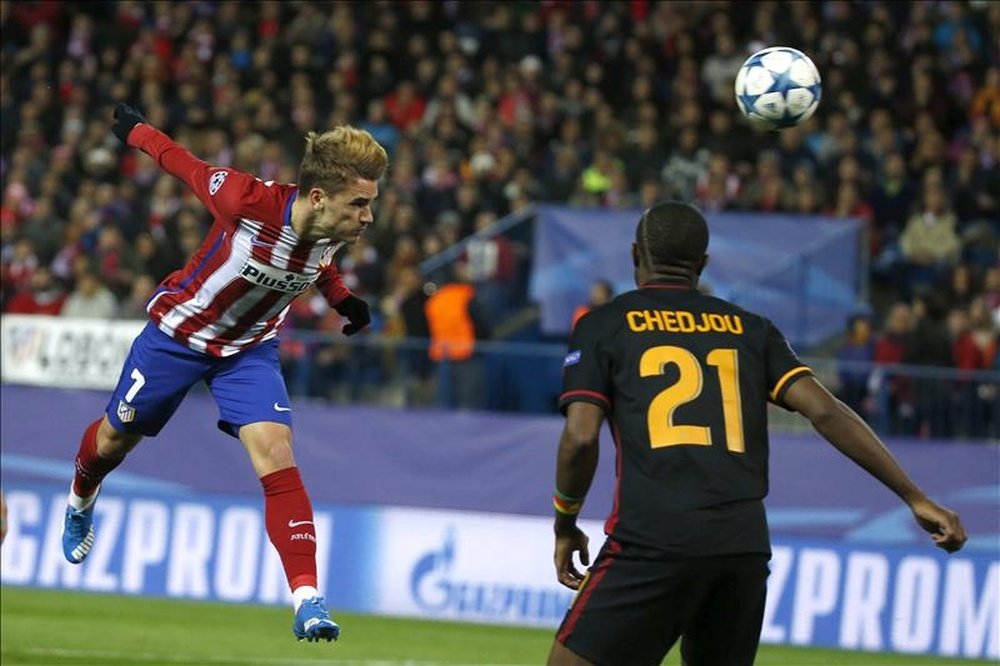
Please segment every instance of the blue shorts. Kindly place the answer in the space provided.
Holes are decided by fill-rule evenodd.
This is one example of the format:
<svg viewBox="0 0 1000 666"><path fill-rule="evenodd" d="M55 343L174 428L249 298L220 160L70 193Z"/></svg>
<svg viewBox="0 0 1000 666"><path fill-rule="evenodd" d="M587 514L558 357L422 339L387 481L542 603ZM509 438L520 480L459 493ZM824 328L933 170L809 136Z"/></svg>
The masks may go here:
<svg viewBox="0 0 1000 666"><path fill-rule="evenodd" d="M229 357L220 358L197 352L168 336L150 322L134 341L117 385L106 410L111 425L118 431L154 437L172 416L191 387L200 380L204 380L218 405L220 414L219 428L237 438L242 425L263 421L275 422L291 426L290 401L281 372L277 338L267 341Z"/></svg>

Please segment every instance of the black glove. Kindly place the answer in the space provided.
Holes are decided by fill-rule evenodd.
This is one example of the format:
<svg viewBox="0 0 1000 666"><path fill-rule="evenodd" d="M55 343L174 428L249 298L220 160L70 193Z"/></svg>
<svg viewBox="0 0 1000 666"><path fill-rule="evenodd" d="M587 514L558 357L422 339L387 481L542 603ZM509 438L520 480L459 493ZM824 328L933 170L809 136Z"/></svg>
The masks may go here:
<svg viewBox="0 0 1000 666"><path fill-rule="evenodd" d="M349 336L355 334L370 323L371 319L370 317L369 306L364 300L354 295L350 295L334 306L334 309L342 316L347 318L350 322L343 327L342 334Z"/></svg>
<svg viewBox="0 0 1000 666"><path fill-rule="evenodd" d="M124 103L120 103L115 107L114 114L115 121L111 128L113 132L124 144L128 145L127 139L130 133L135 126L140 123L147 123L145 117L136 109Z"/></svg>

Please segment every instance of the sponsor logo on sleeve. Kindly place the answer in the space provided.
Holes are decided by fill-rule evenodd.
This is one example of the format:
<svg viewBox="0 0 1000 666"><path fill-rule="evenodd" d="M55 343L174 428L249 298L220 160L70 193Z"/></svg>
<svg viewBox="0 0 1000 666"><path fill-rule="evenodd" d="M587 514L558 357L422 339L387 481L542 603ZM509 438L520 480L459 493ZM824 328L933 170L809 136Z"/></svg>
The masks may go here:
<svg viewBox="0 0 1000 666"><path fill-rule="evenodd" d="M213 173L210 178L209 183L209 195L214 196L222 186L228 175L228 171L221 170Z"/></svg>
<svg viewBox="0 0 1000 666"><path fill-rule="evenodd" d="M581 350L574 350L567 354L564 360L563 367L568 367L576 364L580 362L581 356Z"/></svg>

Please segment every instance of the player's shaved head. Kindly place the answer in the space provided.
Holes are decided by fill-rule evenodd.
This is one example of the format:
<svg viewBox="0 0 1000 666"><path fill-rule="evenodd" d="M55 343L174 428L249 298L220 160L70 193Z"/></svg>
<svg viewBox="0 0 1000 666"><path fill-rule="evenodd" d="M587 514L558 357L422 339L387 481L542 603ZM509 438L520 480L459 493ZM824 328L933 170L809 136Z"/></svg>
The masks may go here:
<svg viewBox="0 0 1000 666"><path fill-rule="evenodd" d="M709 235L707 223L702 213L692 206L679 201L663 201L646 210L638 224L636 231L636 242L640 257L650 269L675 266L699 270L707 251Z"/></svg>

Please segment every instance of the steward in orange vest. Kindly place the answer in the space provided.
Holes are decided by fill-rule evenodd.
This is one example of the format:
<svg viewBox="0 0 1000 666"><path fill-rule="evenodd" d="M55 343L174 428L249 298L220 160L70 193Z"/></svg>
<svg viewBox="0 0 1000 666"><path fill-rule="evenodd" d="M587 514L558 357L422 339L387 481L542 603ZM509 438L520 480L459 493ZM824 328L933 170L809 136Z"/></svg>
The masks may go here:
<svg viewBox="0 0 1000 666"><path fill-rule="evenodd" d="M470 284L450 283L442 286L428 300L425 307L430 335L429 357L435 361L449 360L460 361L470 358L474 354L475 340L475 326L469 311L469 305L475 294L475 288Z"/></svg>
<svg viewBox="0 0 1000 666"><path fill-rule="evenodd" d="M446 359L450 361L463 361L473 357L476 339L484 339L489 337L488 328L475 300L476 288L466 280L467 267L460 263L455 265L456 281L444 284L427 300L425 307L430 339L428 355L434 361L439 362Z"/></svg>

